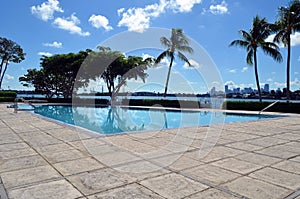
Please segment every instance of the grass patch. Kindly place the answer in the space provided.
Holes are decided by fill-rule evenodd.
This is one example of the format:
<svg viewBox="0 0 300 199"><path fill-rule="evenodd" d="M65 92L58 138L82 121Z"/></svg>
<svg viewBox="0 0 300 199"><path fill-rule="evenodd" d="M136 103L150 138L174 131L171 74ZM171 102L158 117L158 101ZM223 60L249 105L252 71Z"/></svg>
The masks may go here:
<svg viewBox="0 0 300 199"><path fill-rule="evenodd" d="M273 102L261 102L263 103L258 102L254 102L238 101L228 101L223 103L223 109L232 110L243 110L256 111L260 111L270 105ZM274 112L293 113L300 113L300 103L292 103L278 102L271 107L264 111Z"/></svg>

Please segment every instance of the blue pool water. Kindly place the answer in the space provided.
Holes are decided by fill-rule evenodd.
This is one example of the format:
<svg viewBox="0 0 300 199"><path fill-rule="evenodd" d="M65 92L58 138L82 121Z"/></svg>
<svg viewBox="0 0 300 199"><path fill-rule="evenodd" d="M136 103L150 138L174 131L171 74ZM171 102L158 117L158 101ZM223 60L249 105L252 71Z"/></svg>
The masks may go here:
<svg viewBox="0 0 300 199"><path fill-rule="evenodd" d="M212 124L249 121L273 118L278 116L267 115L243 114L235 114L219 112L197 111L189 111L167 110L132 108L110 107L99 108L91 107L53 106L37 106L34 111L37 114L69 124L78 126L103 134L113 134L127 132L157 130L171 128L198 126L203 126Z"/></svg>

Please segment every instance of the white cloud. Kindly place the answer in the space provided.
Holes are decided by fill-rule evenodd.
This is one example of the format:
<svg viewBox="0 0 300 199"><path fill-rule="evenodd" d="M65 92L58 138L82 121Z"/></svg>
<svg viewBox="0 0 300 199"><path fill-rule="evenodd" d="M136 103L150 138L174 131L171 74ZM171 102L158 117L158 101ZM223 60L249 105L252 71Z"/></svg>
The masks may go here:
<svg viewBox="0 0 300 199"><path fill-rule="evenodd" d="M55 41L51 43L43 43L44 46L50 47L61 48L62 47L62 43L60 42Z"/></svg>
<svg viewBox="0 0 300 199"><path fill-rule="evenodd" d="M274 82L275 87L279 88L283 88L286 87L286 83L276 82Z"/></svg>
<svg viewBox="0 0 300 199"><path fill-rule="evenodd" d="M42 56L51 57L52 55L52 53L46 52L39 52L38 55Z"/></svg>
<svg viewBox="0 0 300 199"><path fill-rule="evenodd" d="M237 69L231 69L227 71L230 73L236 73L237 71Z"/></svg>
<svg viewBox="0 0 300 199"><path fill-rule="evenodd" d="M190 61L189 59L189 61L191 65L190 67L186 62L185 62L183 66L185 69L189 69L198 68L200 67L200 64L196 61L191 59Z"/></svg>
<svg viewBox="0 0 300 199"><path fill-rule="evenodd" d="M44 21L49 21L47 20L53 19L54 12L64 12L62 8L60 8L58 0L48 0L48 1L43 3L40 5L36 6L32 6L31 9L31 13L39 18Z"/></svg>
<svg viewBox="0 0 300 199"><path fill-rule="evenodd" d="M248 67L243 67L242 71L240 72L244 72L248 71Z"/></svg>
<svg viewBox="0 0 300 199"><path fill-rule="evenodd" d="M269 82L273 82L273 78L269 78L265 81Z"/></svg>
<svg viewBox="0 0 300 199"><path fill-rule="evenodd" d="M80 20L75 16L75 13L73 13L70 17L66 18L60 18L60 17L55 19L53 23L54 26L60 29L66 30L70 32L72 34L77 34L81 36L88 36L91 34L88 32L83 32L81 28L78 25L80 24Z"/></svg>
<svg viewBox="0 0 300 199"><path fill-rule="evenodd" d="M195 4L199 4L203 1L201 0L170 0L172 1L168 2L168 7L172 9L173 11L178 12L191 12L193 7L194 7Z"/></svg>
<svg viewBox="0 0 300 199"><path fill-rule="evenodd" d="M117 10L118 16L122 16L121 15L125 10L125 8L121 8Z"/></svg>
<svg viewBox="0 0 300 199"><path fill-rule="evenodd" d="M300 45L300 33L298 32L297 32L291 35L291 46L296 46ZM273 34L269 36L266 40L268 42L273 42L273 40L275 36L275 34ZM284 44L283 43L279 43L278 45L280 48L284 48ZM300 60L300 56L298 60L299 62Z"/></svg>
<svg viewBox="0 0 300 199"><path fill-rule="evenodd" d="M14 78L15 77L8 74L5 74L5 78L8 80L13 80Z"/></svg>
<svg viewBox="0 0 300 199"><path fill-rule="evenodd" d="M227 3L224 1L223 0L221 4L214 5L210 5L209 9L212 14L217 15L221 15L226 14L230 11L228 11Z"/></svg>
<svg viewBox="0 0 300 199"><path fill-rule="evenodd" d="M124 8L120 8L117 12L118 12L118 15L122 17L118 24L119 27L123 27L121 26L127 27L129 31L137 32L141 33L145 31L145 29L149 28L151 20L158 17L161 14L168 10L170 10L176 13L177 12L191 12L195 4L199 4L203 0L160 0L160 2L158 3L147 5L145 7L141 8L130 8L126 10Z"/></svg>
<svg viewBox="0 0 300 199"><path fill-rule="evenodd" d="M148 54L142 53L142 57L144 61L146 59L149 58L155 58L153 56Z"/></svg>
<svg viewBox="0 0 300 199"><path fill-rule="evenodd" d="M95 15L93 14L89 19L88 21L92 24L92 26L98 29L102 27L107 31L109 31L113 29L109 24L109 20L104 16L100 15Z"/></svg>

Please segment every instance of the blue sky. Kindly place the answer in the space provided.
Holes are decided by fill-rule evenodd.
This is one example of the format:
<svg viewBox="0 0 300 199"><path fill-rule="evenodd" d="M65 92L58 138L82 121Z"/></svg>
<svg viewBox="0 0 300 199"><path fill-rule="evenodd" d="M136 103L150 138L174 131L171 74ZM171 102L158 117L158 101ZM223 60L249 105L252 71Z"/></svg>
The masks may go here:
<svg viewBox="0 0 300 199"><path fill-rule="evenodd" d="M93 49L100 44L120 33L127 31L133 34L144 34L151 28L182 28L187 36L203 48L203 52L207 52L210 57L214 62L224 84L228 84L230 88L235 87L256 87L255 83L253 67L247 65L245 61L246 55L245 50L234 47L228 47L230 42L240 38L238 33L240 29L249 30L254 16L266 17L269 22L275 22L278 7L287 5L289 1L281 0L253 0L249 1L241 0L127 0L120 1L116 0L109 1L93 0L28 0L24 1L16 0L2 1L0 14L1 20L0 36L13 40L22 46L26 54L26 59L19 64L10 64L3 85L3 89L27 89L18 82L18 78L26 73L27 69L38 68L41 56L62 53L77 52L88 48ZM215 82L211 79L207 78L205 73L198 69L188 69L179 61L175 61L170 86L171 92L185 92L186 88L177 82L185 81L195 93L206 92ZM285 88L286 70L286 48L280 48L284 59L283 63L276 63L269 57L261 53L258 54L258 63L260 80L262 85L268 83L271 89ZM291 83L292 90L300 89L300 32L292 36ZM159 86L155 88L150 85L164 85L165 80L167 64L161 66L161 71L148 71L151 73L148 85L140 86L140 89L147 89L161 92L163 86ZM142 56L150 55L155 57L161 52L157 50L135 52L135 54ZM206 67L206 72L209 72L211 66L206 65L200 60L193 64L200 67ZM194 75L196 70L199 75ZM100 86L101 82L95 83ZM159 41L160 35L157 35Z"/></svg>

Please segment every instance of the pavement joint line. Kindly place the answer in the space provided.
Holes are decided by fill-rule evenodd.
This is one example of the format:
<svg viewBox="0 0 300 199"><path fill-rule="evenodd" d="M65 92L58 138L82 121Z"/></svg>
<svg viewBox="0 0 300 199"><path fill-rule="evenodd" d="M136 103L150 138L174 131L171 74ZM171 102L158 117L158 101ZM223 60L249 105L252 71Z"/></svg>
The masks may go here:
<svg viewBox="0 0 300 199"><path fill-rule="evenodd" d="M300 187L299 189L292 193L288 196L283 199L294 199L299 196L300 196Z"/></svg>
<svg viewBox="0 0 300 199"><path fill-rule="evenodd" d="M7 193L1 178L1 175L0 177L0 199L8 199Z"/></svg>

